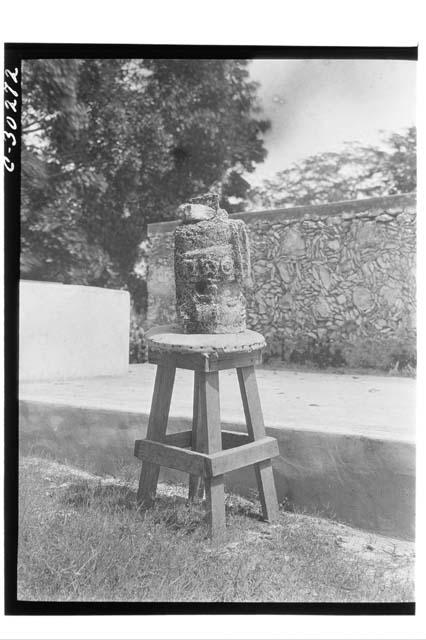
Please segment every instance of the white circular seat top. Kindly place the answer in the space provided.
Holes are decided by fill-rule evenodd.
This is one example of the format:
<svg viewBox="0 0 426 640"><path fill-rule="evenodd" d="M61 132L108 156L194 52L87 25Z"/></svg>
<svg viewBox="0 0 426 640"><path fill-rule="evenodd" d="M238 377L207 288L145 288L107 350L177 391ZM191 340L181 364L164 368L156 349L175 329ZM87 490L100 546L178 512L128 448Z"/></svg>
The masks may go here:
<svg viewBox="0 0 426 640"><path fill-rule="evenodd" d="M248 353L265 347L266 343L264 337L260 334L254 331L248 329L240 333L224 334L183 334L180 326L174 325L164 325L150 329L146 335L148 347L154 350L161 350L170 352L191 353Z"/></svg>

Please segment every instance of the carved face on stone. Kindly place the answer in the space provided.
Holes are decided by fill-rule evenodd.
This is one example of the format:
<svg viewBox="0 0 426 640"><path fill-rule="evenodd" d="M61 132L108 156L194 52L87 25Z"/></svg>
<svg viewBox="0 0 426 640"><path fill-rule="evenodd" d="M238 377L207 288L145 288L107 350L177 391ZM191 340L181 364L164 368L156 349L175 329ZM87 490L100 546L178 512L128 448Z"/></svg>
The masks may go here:
<svg viewBox="0 0 426 640"><path fill-rule="evenodd" d="M244 289L247 285L249 277L249 253L246 229L244 223L238 220L229 220L226 212L218 207L217 197L213 204L216 208L211 207L211 196L207 196L206 202L193 202L180 208L183 213L183 224L175 229L175 270L177 315L186 333L236 333L245 330L245 304Z"/></svg>

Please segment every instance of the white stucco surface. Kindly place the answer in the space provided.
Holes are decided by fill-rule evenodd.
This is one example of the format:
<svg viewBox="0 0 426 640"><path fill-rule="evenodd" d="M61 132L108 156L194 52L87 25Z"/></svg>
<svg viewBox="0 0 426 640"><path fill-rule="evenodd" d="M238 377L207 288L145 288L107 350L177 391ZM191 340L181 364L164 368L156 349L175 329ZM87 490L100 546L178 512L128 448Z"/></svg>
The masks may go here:
<svg viewBox="0 0 426 640"><path fill-rule="evenodd" d="M273 459L274 477L279 501L287 500L295 508L314 515L322 515L371 531L398 538L413 540L415 528L415 407L416 381L409 378L281 370L257 367L257 377L267 435L277 438L280 454ZM34 451L48 452L57 459L75 460L81 468L116 475L124 462L134 460L134 441L146 436L156 369L153 364L131 365L126 376L83 378L78 380L25 382L20 385L20 447L34 456ZM168 424L169 433L191 429L193 404L192 394L193 371L179 369L176 374ZM232 370L220 371L220 403L222 427L230 430L247 431L236 372ZM258 489L253 469L248 467L227 474L226 481L230 491L249 497ZM187 476L163 467L162 471L164 480L186 482ZM139 472L136 464L134 475L136 481Z"/></svg>
<svg viewBox="0 0 426 640"><path fill-rule="evenodd" d="M270 428L320 432L405 442L415 442L416 380L407 377L364 375L346 375L324 372L293 371L256 367L256 373L265 425ZM21 400L107 411L125 411L129 413L149 415L156 371L156 365L146 363L129 366L127 376L104 379L79 380L63 383L57 380L46 383L21 384L19 394ZM221 419L235 428L246 423L235 370L230 369L219 372ZM169 416L191 420L193 405L192 393L193 371L177 369Z"/></svg>
<svg viewBox="0 0 426 640"><path fill-rule="evenodd" d="M21 380L43 380L98 376L123 375L127 373L129 360L129 340L130 300L128 292L94 287L30 281L20 281L19 339L19 371Z"/></svg>

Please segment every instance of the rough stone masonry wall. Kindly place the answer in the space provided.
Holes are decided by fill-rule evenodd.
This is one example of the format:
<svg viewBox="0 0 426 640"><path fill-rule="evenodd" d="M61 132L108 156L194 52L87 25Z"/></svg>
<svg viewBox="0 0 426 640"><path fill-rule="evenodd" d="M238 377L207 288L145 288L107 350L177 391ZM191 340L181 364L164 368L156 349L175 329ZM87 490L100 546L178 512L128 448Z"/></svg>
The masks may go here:
<svg viewBox="0 0 426 640"><path fill-rule="evenodd" d="M244 220L248 227L251 247L254 288L248 301L247 318L249 327L264 334L267 340L269 355L277 356L286 361L313 362L320 366L341 365L387 368L415 363L415 279L416 215L415 196L410 194L306 207L236 214L232 216ZM151 244L148 281L148 326L174 321L173 232L176 222L149 225L149 236Z"/></svg>

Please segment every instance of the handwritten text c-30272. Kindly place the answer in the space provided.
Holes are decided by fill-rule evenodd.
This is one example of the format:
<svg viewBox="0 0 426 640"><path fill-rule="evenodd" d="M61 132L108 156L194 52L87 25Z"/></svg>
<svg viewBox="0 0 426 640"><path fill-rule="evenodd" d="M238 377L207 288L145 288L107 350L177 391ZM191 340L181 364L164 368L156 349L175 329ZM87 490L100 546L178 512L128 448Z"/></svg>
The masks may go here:
<svg viewBox="0 0 426 640"><path fill-rule="evenodd" d="M17 114L17 109L19 93L18 88L18 67L13 70L5 69L4 93L5 99L5 125L4 136L5 148L4 163L5 169L9 172L13 172L15 168L15 164L11 158L18 139L16 139L18 126L16 114Z"/></svg>

